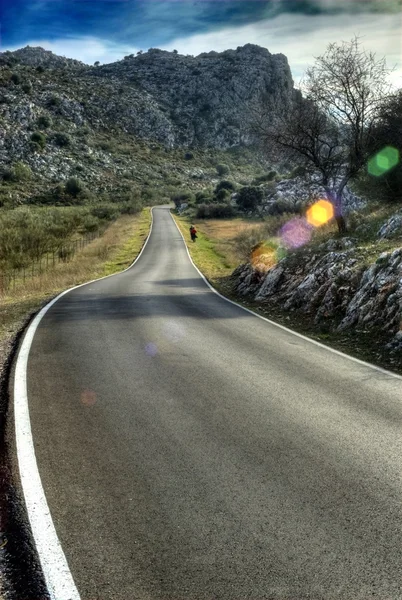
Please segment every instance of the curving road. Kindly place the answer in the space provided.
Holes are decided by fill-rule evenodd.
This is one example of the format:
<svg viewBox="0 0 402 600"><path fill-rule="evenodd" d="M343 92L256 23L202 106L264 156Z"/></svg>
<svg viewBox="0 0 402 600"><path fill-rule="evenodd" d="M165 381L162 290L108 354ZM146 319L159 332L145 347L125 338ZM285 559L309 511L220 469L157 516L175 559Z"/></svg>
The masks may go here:
<svg viewBox="0 0 402 600"><path fill-rule="evenodd" d="M401 418L402 380L332 352L265 321L222 299L209 289L189 259L184 244L167 208L155 208L152 234L138 262L127 272L70 291L51 307L38 326L29 355L27 381L32 432L39 471L53 521L81 600L300 600L304 599L391 600L402 598Z"/></svg>

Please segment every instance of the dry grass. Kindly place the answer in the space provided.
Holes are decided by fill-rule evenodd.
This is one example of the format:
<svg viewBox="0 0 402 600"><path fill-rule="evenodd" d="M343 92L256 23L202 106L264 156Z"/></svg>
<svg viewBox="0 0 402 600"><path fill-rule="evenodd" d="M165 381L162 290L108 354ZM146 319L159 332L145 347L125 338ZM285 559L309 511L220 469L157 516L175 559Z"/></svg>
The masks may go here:
<svg viewBox="0 0 402 600"><path fill-rule="evenodd" d="M150 209L144 209L139 215L124 215L109 226L102 237L96 239L76 254L70 262L59 263L41 275L25 280L17 280L15 289L10 290L0 298L0 372L10 345L10 341L28 316L39 308L43 303L69 287L94 279L120 271L130 265L139 253L150 227L151 220Z"/></svg>

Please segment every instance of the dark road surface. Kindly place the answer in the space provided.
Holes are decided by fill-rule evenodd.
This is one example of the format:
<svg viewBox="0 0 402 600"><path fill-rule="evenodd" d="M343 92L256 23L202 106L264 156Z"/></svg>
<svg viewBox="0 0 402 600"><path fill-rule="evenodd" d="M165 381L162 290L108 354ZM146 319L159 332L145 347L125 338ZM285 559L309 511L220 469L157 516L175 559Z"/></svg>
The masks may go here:
<svg viewBox="0 0 402 600"><path fill-rule="evenodd" d="M209 289L188 258L183 240L166 208L154 208L152 234L138 262L127 272L72 290L55 303L40 322L29 354L27 380L32 432L39 471L55 527L82 600L300 600L304 599L395 600L402 598L401 420L402 380L336 354L281 329L223 300Z"/></svg>

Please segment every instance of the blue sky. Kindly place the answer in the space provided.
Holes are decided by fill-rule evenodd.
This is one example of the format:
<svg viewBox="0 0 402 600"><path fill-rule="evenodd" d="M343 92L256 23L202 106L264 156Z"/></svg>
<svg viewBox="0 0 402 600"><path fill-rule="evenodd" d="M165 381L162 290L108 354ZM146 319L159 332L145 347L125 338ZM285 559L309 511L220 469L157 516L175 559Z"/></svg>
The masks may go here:
<svg viewBox="0 0 402 600"><path fill-rule="evenodd" d="M1 50L13 50L27 45L43 47L63 56L78 59L90 64L97 60L104 63L122 59L126 55L153 47L171 50L175 48L181 53L194 55L211 50L220 51L248 43L255 43L265 47L272 53L283 52L288 58L296 84L305 68L314 61L314 57L322 53L329 42L350 39L356 34L360 36L364 46L382 56L386 56L388 65L398 67L392 77L398 87L402 87L401 40L401 0L95 0L2 0L0 11Z"/></svg>

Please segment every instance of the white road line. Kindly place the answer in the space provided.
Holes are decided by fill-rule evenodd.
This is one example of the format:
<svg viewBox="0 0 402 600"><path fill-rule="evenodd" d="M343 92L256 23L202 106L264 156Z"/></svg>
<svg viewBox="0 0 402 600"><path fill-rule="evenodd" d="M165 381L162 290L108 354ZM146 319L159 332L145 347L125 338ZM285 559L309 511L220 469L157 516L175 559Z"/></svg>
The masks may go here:
<svg viewBox="0 0 402 600"><path fill-rule="evenodd" d="M71 291L100 280L120 274L132 268L142 254L152 233L153 221L153 213L151 208L151 225L149 234L138 256L128 268L118 273L87 282L69 289L63 292L41 309L28 328L18 353L15 371L14 390L14 405L15 427L17 456L22 488L31 529L45 579L48 592L52 600L80 600L80 596L75 584L55 529L43 488L36 459L30 421L27 388L27 369L29 353L35 333L40 322L49 309L63 296Z"/></svg>
<svg viewBox="0 0 402 600"><path fill-rule="evenodd" d="M311 338L305 336L267 318L233 301L220 294L208 281L193 261L184 238L171 212L169 211L172 219L178 230L182 238L188 255L191 262L200 275L211 290L223 299L228 302L269 323L274 326L279 328L326 350L336 354L342 357L353 361L365 366L394 378L402 380L402 376L349 355L321 343Z"/></svg>

